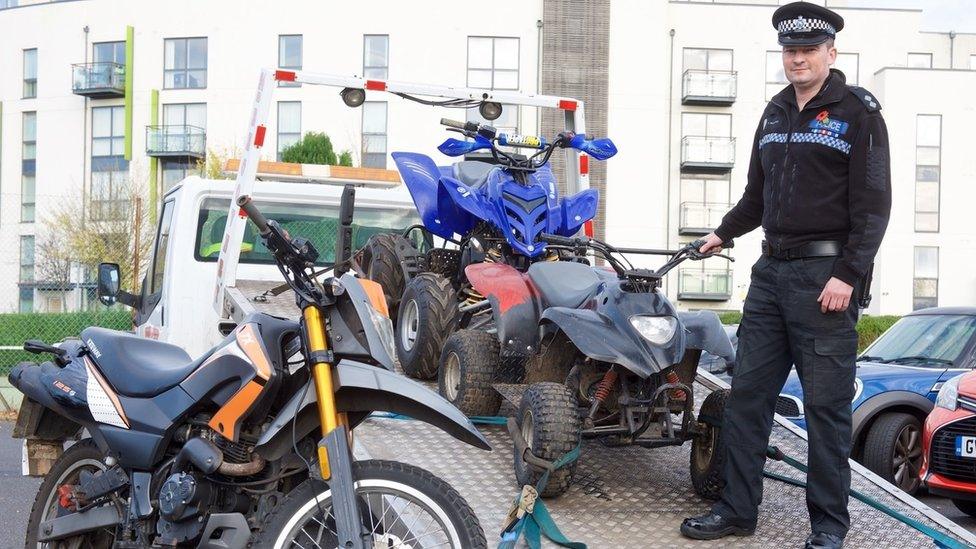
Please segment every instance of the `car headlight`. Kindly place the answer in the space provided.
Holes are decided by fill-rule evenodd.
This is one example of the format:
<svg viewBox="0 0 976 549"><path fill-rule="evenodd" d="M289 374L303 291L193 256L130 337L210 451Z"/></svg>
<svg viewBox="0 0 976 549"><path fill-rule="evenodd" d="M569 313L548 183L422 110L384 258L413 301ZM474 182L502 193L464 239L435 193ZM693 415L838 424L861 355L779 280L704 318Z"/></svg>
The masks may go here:
<svg viewBox="0 0 976 549"><path fill-rule="evenodd" d="M942 387L939 391L936 399L935 406L955 411L958 405L958 387L961 376L957 376L944 383Z"/></svg>
<svg viewBox="0 0 976 549"><path fill-rule="evenodd" d="M666 345L673 337L677 327L677 319L671 316L658 316L634 315L629 319L634 329L650 342L656 345Z"/></svg>
<svg viewBox="0 0 976 549"><path fill-rule="evenodd" d="M859 378L855 378L855 393L852 399L852 403L857 401L860 397L863 391L863 382Z"/></svg>
<svg viewBox="0 0 976 549"><path fill-rule="evenodd" d="M385 351L395 365L397 362L397 356L394 343L394 333L391 319L379 312L371 305L367 307L369 311L371 321L377 333Z"/></svg>

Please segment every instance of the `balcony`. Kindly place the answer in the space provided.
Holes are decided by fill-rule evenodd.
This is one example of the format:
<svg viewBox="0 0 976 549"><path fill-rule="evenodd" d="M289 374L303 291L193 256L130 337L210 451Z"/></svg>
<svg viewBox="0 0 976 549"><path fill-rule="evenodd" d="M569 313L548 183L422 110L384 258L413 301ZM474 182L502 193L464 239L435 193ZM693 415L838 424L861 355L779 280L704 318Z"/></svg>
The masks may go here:
<svg viewBox="0 0 976 549"><path fill-rule="evenodd" d="M689 69L684 72L682 80L682 105L729 106L735 102L737 89L737 73L733 71L722 71Z"/></svg>
<svg viewBox="0 0 976 549"><path fill-rule="evenodd" d="M728 269L709 269L688 268L679 270L679 276L678 299L685 300L714 301L728 301L731 297L732 271Z"/></svg>
<svg viewBox="0 0 976 549"><path fill-rule="evenodd" d="M721 203L684 202L680 205L679 228L679 235L698 236L706 235L718 227L723 217L730 209L730 205Z"/></svg>
<svg viewBox="0 0 976 549"><path fill-rule="evenodd" d="M72 64L72 90L74 94L96 99L125 97L125 67L121 64L110 62Z"/></svg>
<svg viewBox="0 0 976 549"><path fill-rule="evenodd" d="M681 167L682 172L708 173L727 173L734 167L735 151L735 138L723 137L686 136L681 140Z"/></svg>
<svg viewBox="0 0 976 549"><path fill-rule="evenodd" d="M162 126L146 126L146 154L151 157L170 158L194 158L203 159L206 154L206 133L203 128L187 125L166 125Z"/></svg>

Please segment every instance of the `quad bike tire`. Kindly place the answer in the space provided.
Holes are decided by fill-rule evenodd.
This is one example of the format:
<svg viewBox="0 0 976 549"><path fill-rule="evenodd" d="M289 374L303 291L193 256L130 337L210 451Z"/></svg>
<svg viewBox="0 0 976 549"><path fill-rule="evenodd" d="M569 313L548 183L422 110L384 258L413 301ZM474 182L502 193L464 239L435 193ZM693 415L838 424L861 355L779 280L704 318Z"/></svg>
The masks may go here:
<svg viewBox="0 0 976 549"><path fill-rule="evenodd" d="M690 474L694 490L700 496L706 499L715 500L719 499L724 485L723 469L725 458L725 442L722 431L721 424L729 394L729 389L721 389L712 392L707 396L702 404L699 414L699 421L706 425L704 432L695 436L692 440L690 456Z"/></svg>
<svg viewBox="0 0 976 549"><path fill-rule="evenodd" d="M370 237L364 248L363 265L367 278L380 284L383 289L391 319L396 319L401 298L407 282L404 271L400 263L401 251L413 248L412 242L401 235L388 233L382 233Z"/></svg>
<svg viewBox="0 0 976 549"><path fill-rule="evenodd" d="M581 440L581 422L576 399L572 391L563 384L550 382L541 382L530 385L523 395L516 418L517 425L529 446L529 450L536 456L551 462L558 459L578 446ZM545 498L555 497L563 494L569 489L579 460L574 461L551 473L547 483L540 495ZM541 471L530 466L515 449L514 454L514 470L518 485L536 485L542 475Z"/></svg>
<svg viewBox="0 0 976 549"><path fill-rule="evenodd" d="M42 522L57 517L59 496L58 489L62 484L78 484L81 471L95 472L109 468L104 462L105 456L92 439L84 439L68 448L55 462L41 484L30 511L26 534L25 547L39 547L37 540ZM105 529L85 533L60 542L51 542L50 547L87 547L95 549L110 549L115 541L114 535Z"/></svg>
<svg viewBox="0 0 976 549"><path fill-rule="evenodd" d="M396 326L396 334L395 341L398 358L404 373L410 377L423 380L428 380L436 378L442 350L446 339L454 329L458 315L458 304L455 290L449 280L440 275L432 273L421 273L407 283L400 305Z"/></svg>
<svg viewBox="0 0 976 549"><path fill-rule="evenodd" d="M494 388L492 384L500 360L498 339L496 335L481 331L464 329L453 333L447 340L441 353L440 366L438 373L438 389L440 394L468 416L491 416L497 414L501 406L501 396Z"/></svg>

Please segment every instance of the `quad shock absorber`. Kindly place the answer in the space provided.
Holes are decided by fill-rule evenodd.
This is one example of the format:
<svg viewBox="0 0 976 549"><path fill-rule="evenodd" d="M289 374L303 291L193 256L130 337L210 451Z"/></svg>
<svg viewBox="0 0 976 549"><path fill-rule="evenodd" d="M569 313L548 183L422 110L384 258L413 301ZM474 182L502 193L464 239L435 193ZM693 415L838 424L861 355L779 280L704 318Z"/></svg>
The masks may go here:
<svg viewBox="0 0 976 549"><path fill-rule="evenodd" d="M612 391L616 382L618 375L614 368L615 367L611 367L598 384L594 394L593 400L588 414L588 418L591 423L598 409Z"/></svg>
<svg viewBox="0 0 976 549"><path fill-rule="evenodd" d="M686 395L684 390L678 389L673 389L669 392L672 399L682 401L686 399ZM667 382L671 384L680 383L680 378L677 373L673 370L669 370L666 374L666 378Z"/></svg>

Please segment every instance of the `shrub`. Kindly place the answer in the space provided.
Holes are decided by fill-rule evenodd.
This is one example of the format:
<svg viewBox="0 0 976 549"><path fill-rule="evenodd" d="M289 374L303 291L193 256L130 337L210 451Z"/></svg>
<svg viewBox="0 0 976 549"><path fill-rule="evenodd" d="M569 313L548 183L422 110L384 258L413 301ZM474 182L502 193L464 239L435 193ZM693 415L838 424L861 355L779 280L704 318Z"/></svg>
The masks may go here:
<svg viewBox="0 0 976 549"><path fill-rule="evenodd" d="M865 316L861 317L856 326L858 337L858 352L862 351L897 321L900 317L895 315L879 316ZM719 314L720 319L723 324L730 325L741 323L742 313L737 311L728 311Z"/></svg>
<svg viewBox="0 0 976 549"><path fill-rule="evenodd" d="M300 140L283 150L280 157L283 162L309 164L332 165L352 166L352 156L347 150L337 157L330 138L324 133L316 132L308 132Z"/></svg>

